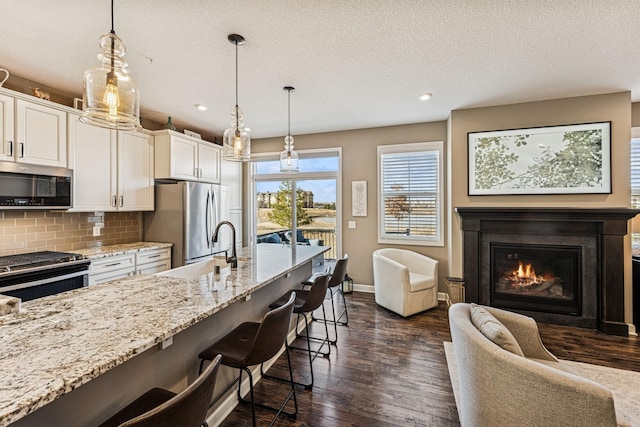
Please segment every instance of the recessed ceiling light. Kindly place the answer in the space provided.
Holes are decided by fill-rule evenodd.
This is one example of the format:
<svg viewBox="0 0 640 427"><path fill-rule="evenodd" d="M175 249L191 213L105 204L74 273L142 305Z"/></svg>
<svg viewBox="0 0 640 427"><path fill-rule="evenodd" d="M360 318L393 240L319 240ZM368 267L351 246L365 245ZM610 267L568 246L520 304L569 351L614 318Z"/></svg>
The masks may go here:
<svg viewBox="0 0 640 427"><path fill-rule="evenodd" d="M198 110L202 111L206 111L208 108L207 106L200 104L195 104L195 106Z"/></svg>
<svg viewBox="0 0 640 427"><path fill-rule="evenodd" d="M429 92L425 92L419 95L419 100L424 101L428 100L429 99L432 97L432 93Z"/></svg>

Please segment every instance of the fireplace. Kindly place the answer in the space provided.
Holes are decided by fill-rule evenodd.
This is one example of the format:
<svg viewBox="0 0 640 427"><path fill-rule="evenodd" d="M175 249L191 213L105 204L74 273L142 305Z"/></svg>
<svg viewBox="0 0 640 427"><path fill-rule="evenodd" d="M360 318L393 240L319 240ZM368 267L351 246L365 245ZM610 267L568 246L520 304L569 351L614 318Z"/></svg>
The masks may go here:
<svg viewBox="0 0 640 427"><path fill-rule="evenodd" d="M623 208L599 209L561 209L543 208L531 209L509 208L455 208L461 218L464 242L464 276L467 301L502 308L532 316L536 321L598 329L604 333L628 336L628 328L624 320L624 237L627 233L627 221L640 211Z"/></svg>
<svg viewBox="0 0 640 427"><path fill-rule="evenodd" d="M578 316L582 316L582 304L581 293L582 289L581 276L582 250L581 246L555 245L520 245L497 243L490 243L490 300L491 306L509 309L530 310L542 312Z"/></svg>

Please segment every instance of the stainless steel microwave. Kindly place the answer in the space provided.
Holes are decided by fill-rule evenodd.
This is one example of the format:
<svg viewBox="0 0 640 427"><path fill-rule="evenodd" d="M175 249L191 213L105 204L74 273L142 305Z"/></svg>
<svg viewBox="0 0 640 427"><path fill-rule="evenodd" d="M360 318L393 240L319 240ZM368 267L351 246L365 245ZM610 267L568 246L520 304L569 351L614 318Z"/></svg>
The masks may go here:
<svg viewBox="0 0 640 427"><path fill-rule="evenodd" d="M72 176L74 172L70 169L1 161L0 166L0 210L13 209L31 210L42 209L68 209L72 207Z"/></svg>

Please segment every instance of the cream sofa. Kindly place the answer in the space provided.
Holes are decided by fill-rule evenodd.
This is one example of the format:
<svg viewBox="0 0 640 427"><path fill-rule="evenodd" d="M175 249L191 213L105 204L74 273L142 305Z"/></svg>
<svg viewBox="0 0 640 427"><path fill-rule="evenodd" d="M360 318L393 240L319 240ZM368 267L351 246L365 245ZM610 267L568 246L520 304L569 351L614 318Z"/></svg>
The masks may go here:
<svg viewBox="0 0 640 427"><path fill-rule="evenodd" d="M438 303L437 299L438 283L438 261L412 251L394 248L377 249L373 254L374 288L376 303L381 306L405 317L435 307Z"/></svg>
<svg viewBox="0 0 640 427"><path fill-rule="evenodd" d="M559 360L545 348L541 341L536 323L532 318L498 309L461 303L450 306L449 319L453 344L445 347L462 427L480 426L576 426L608 426L625 425L640 426L640 373L575 362ZM480 323L482 333L477 326L477 318L472 320L472 310L484 309L499 321L488 328ZM517 343L522 355L514 354L514 349L509 346L510 338L501 333L500 323Z"/></svg>

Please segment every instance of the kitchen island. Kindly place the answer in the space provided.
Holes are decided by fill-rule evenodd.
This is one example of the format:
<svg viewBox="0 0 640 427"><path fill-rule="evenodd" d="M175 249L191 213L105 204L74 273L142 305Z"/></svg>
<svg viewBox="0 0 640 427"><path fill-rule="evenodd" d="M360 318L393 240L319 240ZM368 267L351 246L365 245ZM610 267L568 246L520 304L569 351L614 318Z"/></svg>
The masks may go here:
<svg viewBox="0 0 640 427"><path fill-rule="evenodd" d="M330 248L315 246L292 246L277 244L260 244L240 251L238 269L223 268L219 276L213 274L213 262L182 267L153 276L145 275L126 278L23 303L21 312L0 317L0 427L11 425L15 427L41 425L67 427L97 425L148 388L157 386L180 391L197 376L197 353L242 322L260 320L272 301L288 290L294 288L311 273L311 261ZM233 375L231 371L220 370L219 380L227 383Z"/></svg>

